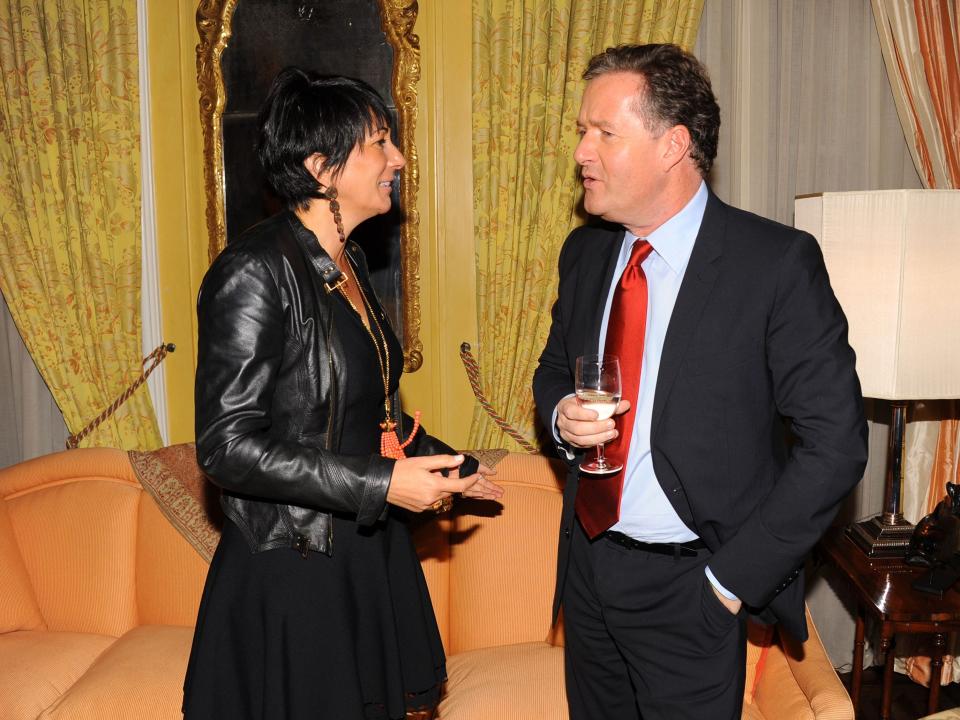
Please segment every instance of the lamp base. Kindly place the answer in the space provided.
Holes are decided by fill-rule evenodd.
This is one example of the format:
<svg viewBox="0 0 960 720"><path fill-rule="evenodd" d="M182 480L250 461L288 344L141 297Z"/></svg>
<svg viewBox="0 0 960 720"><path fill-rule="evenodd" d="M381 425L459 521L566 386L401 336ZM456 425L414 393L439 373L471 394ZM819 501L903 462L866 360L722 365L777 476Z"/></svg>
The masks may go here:
<svg viewBox="0 0 960 720"><path fill-rule="evenodd" d="M847 533L855 543L868 556L872 558L903 558L913 533L914 528L913 524L899 517L894 523L884 522L882 516L876 516L868 520L853 524L847 528Z"/></svg>

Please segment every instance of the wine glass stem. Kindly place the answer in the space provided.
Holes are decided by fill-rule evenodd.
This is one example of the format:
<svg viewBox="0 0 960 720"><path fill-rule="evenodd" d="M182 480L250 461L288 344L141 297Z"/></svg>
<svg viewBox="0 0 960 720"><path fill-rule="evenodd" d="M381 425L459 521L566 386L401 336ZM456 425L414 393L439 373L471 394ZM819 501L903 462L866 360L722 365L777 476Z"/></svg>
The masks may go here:
<svg viewBox="0 0 960 720"><path fill-rule="evenodd" d="M605 468L606 464L604 453L604 443L600 442L597 446L597 466L600 468Z"/></svg>

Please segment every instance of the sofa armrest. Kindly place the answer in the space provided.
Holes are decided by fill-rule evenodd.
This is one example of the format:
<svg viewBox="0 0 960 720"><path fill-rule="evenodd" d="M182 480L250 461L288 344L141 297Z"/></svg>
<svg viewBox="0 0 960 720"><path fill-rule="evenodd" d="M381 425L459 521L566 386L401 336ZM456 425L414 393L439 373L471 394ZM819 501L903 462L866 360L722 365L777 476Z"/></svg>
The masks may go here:
<svg viewBox="0 0 960 720"><path fill-rule="evenodd" d="M769 649L763 670L756 683L753 702L766 720L777 720L781 718L790 718L790 720L817 720L808 697L798 683L780 645L775 643Z"/></svg>
<svg viewBox="0 0 960 720"><path fill-rule="evenodd" d="M756 698L765 717L809 717L815 720L854 720L854 714L851 700L830 661L811 618L807 610L807 620L810 636L804 644L782 636L779 644L771 648L768 664L759 681ZM784 703L789 703L793 708L798 698L790 697L793 687L802 694L809 709L809 715L786 713Z"/></svg>
<svg viewBox="0 0 960 720"><path fill-rule="evenodd" d="M855 720L852 702L830 661L808 609L806 615L809 632L809 639L802 644L788 639L784 643L785 655L798 684L808 698L817 720Z"/></svg>

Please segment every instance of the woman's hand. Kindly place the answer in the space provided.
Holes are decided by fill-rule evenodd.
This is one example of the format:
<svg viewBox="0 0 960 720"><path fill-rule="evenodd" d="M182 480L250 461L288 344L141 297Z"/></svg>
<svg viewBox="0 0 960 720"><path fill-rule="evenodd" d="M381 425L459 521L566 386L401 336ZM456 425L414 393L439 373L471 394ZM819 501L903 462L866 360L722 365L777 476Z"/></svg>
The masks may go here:
<svg viewBox="0 0 960 720"><path fill-rule="evenodd" d="M476 473L463 479L474 479L474 484L461 493L466 497L493 500L499 499L503 494L503 488L489 480L488 476L497 474L495 470L480 463Z"/></svg>
<svg viewBox="0 0 960 720"><path fill-rule="evenodd" d="M455 469L461 465L464 459L464 455L432 455L398 460L395 464L387 494L387 502L417 513L430 509L438 509L437 503L446 500L457 492L471 498L496 499L503 495L503 489L485 477L496 474L495 470L481 464L476 473L463 478L445 477L438 471Z"/></svg>
<svg viewBox="0 0 960 720"><path fill-rule="evenodd" d="M387 494L387 502L417 513L436 507L436 503L450 497L455 493L460 493L477 483L476 475L465 478L444 477L438 472L445 469L451 470L460 466L464 460L464 455L438 455L414 457L396 460Z"/></svg>

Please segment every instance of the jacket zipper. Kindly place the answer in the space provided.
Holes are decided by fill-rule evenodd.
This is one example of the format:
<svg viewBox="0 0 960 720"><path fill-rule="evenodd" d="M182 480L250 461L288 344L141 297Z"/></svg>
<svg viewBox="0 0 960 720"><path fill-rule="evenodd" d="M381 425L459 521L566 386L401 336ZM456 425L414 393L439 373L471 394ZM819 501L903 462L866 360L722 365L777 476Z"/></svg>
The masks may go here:
<svg viewBox="0 0 960 720"><path fill-rule="evenodd" d="M329 452L332 447L332 439L335 435L334 426L336 421L337 393L337 383L334 371L333 352L331 345L333 330L333 313L331 307L327 329L327 335L326 339L328 350L327 354L330 386L330 415L328 420L325 446ZM333 544L332 517L328 515L327 536L327 554L332 556Z"/></svg>

